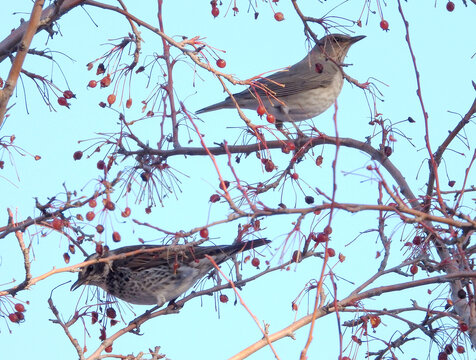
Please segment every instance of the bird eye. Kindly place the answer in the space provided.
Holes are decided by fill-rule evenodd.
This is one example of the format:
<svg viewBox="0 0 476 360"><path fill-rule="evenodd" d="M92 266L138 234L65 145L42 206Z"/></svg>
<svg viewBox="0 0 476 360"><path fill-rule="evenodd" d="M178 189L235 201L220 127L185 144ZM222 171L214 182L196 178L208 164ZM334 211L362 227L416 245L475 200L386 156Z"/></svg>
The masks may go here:
<svg viewBox="0 0 476 360"><path fill-rule="evenodd" d="M93 265L89 265L87 268L87 272L92 272L94 268L94 266Z"/></svg>

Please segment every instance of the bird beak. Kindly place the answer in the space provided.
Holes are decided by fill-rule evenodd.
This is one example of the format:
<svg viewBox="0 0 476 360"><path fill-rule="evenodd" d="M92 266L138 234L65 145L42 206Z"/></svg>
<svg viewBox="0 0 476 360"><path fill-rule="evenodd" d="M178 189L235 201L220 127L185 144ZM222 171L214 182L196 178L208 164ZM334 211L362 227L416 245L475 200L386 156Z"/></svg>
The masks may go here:
<svg viewBox="0 0 476 360"><path fill-rule="evenodd" d="M75 290L81 286L85 283L85 280L83 279L78 279L71 287L70 291L74 291Z"/></svg>
<svg viewBox="0 0 476 360"><path fill-rule="evenodd" d="M356 36L351 38L350 40L351 44L353 44L365 38L367 36L361 35L360 36Z"/></svg>

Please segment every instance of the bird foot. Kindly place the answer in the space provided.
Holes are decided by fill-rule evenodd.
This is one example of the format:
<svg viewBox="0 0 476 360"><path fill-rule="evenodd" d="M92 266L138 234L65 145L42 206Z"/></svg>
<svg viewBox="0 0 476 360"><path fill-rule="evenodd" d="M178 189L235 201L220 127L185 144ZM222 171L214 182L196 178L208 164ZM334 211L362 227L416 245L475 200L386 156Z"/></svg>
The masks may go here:
<svg viewBox="0 0 476 360"><path fill-rule="evenodd" d="M181 310L179 309L183 308L183 303L182 305L178 305L175 301L177 299L174 299L172 300L168 303L167 308L169 308L169 307L173 310Z"/></svg>
<svg viewBox="0 0 476 360"><path fill-rule="evenodd" d="M154 307L146 311L141 315L136 318L129 323L129 327L131 325L135 325L135 328L134 328L128 332L130 332L137 335L142 335L144 334L140 333L140 327L139 323L143 322L141 321L148 318L153 312L159 308L159 306L154 306Z"/></svg>

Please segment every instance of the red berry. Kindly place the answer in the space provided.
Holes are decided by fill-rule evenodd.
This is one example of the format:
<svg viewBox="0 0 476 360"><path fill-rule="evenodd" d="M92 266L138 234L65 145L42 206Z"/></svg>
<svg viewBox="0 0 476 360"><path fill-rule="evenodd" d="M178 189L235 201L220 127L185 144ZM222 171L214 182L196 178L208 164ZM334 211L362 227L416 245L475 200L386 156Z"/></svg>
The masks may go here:
<svg viewBox="0 0 476 360"><path fill-rule="evenodd" d="M300 251L296 250L293 253L292 257L292 261L295 262L300 262L302 260L302 256Z"/></svg>
<svg viewBox="0 0 476 360"><path fill-rule="evenodd" d="M70 99L75 97L75 96L71 90L67 90L63 92L63 96L67 99Z"/></svg>
<svg viewBox="0 0 476 360"><path fill-rule="evenodd" d="M460 345L458 345L456 349L456 352L461 354L465 352L465 350L464 346Z"/></svg>
<svg viewBox="0 0 476 360"><path fill-rule="evenodd" d="M219 188L223 190L227 189L230 185L230 182L226 180L224 180L223 183L221 182L220 181Z"/></svg>
<svg viewBox="0 0 476 360"><path fill-rule="evenodd" d="M57 99L59 105L68 107L69 104L68 103L65 97L58 97L58 101Z"/></svg>
<svg viewBox="0 0 476 360"><path fill-rule="evenodd" d="M223 303L227 303L228 301L229 300L227 295L223 294L221 294L219 298L220 302Z"/></svg>
<svg viewBox="0 0 476 360"><path fill-rule="evenodd" d="M104 73L105 73L105 67L103 63L100 63L97 68L96 75L100 75Z"/></svg>
<svg viewBox="0 0 476 360"><path fill-rule="evenodd" d="M314 203L314 197L312 196L305 196L305 200L306 204L310 204Z"/></svg>
<svg viewBox="0 0 476 360"><path fill-rule="evenodd" d="M94 199L90 199L88 203L88 205L92 208L93 208L97 206L97 201Z"/></svg>
<svg viewBox="0 0 476 360"><path fill-rule="evenodd" d="M142 172L140 175L140 176L142 180L142 181L146 182L150 179L151 175L149 172Z"/></svg>
<svg viewBox="0 0 476 360"><path fill-rule="evenodd" d="M25 308L23 304L19 303L18 303L14 305L15 310L18 312L24 312L25 310Z"/></svg>
<svg viewBox="0 0 476 360"><path fill-rule="evenodd" d="M276 169L276 167L272 160L268 159L261 159L263 160L267 160L264 163L265 167L265 171L267 172L271 172Z"/></svg>
<svg viewBox="0 0 476 360"><path fill-rule="evenodd" d="M102 244L97 243L96 246L95 250L98 255L101 256L102 256L102 255L106 250L107 248L107 252L109 250L107 246L104 246L103 248Z"/></svg>
<svg viewBox="0 0 476 360"><path fill-rule="evenodd" d="M332 228L328 225L324 228L323 232L327 235L330 235L332 232Z"/></svg>
<svg viewBox="0 0 476 360"><path fill-rule="evenodd" d="M90 80L88 84L88 87L93 88L95 88L97 85L97 81L93 80Z"/></svg>
<svg viewBox="0 0 476 360"><path fill-rule="evenodd" d="M261 116L265 114L266 112L266 110L264 106L263 105L259 105L257 109L257 112L259 116Z"/></svg>
<svg viewBox="0 0 476 360"><path fill-rule="evenodd" d="M111 353L113 349L112 346L113 345L110 345L108 346L103 350L107 353Z"/></svg>
<svg viewBox="0 0 476 360"><path fill-rule="evenodd" d="M360 345L362 344L362 340L357 337L356 335L352 335L351 337L352 341L354 341L356 343Z"/></svg>
<svg viewBox="0 0 476 360"><path fill-rule="evenodd" d="M410 267L410 271L414 276L418 271L418 266L415 264L414 264Z"/></svg>
<svg viewBox="0 0 476 360"><path fill-rule="evenodd" d="M224 68L226 65L226 61L223 59L219 59L216 61L216 65L220 68Z"/></svg>
<svg viewBox="0 0 476 360"><path fill-rule="evenodd" d="M446 352L440 352L438 355L438 360L447 360L448 358L448 354L447 356Z"/></svg>
<svg viewBox="0 0 476 360"><path fill-rule="evenodd" d="M52 222L52 226L54 229L59 231L60 230L63 228L63 222L62 220L58 218L54 218Z"/></svg>
<svg viewBox="0 0 476 360"><path fill-rule="evenodd" d="M70 260L70 255L68 253L64 253L63 256L64 262L67 264L69 264Z"/></svg>
<svg viewBox="0 0 476 360"><path fill-rule="evenodd" d="M99 223L96 227L96 229L97 233L101 234L104 230L104 226L100 224Z"/></svg>
<svg viewBox="0 0 476 360"><path fill-rule="evenodd" d="M95 217L95 213L92 211L90 211L86 213L86 218L88 221L92 221Z"/></svg>
<svg viewBox="0 0 476 360"><path fill-rule="evenodd" d="M328 256L330 257L334 257L336 254L335 250L332 248L328 248L327 251Z"/></svg>
<svg viewBox="0 0 476 360"><path fill-rule="evenodd" d="M274 115L270 114L268 114L266 118L267 121L272 124L275 123L276 119Z"/></svg>
<svg viewBox="0 0 476 360"><path fill-rule="evenodd" d="M110 75L107 75L107 76L102 79L101 78L100 84L101 88L106 87L107 87L111 84L111 80Z"/></svg>
<svg viewBox="0 0 476 360"><path fill-rule="evenodd" d="M209 201L212 203L215 203L219 201L220 200L220 196L217 194L212 194L210 197Z"/></svg>
<svg viewBox="0 0 476 360"><path fill-rule="evenodd" d="M389 23L385 20L381 20L380 25L380 26L384 31L388 31L389 27Z"/></svg>
<svg viewBox="0 0 476 360"><path fill-rule="evenodd" d="M125 218L130 216L131 212L131 209L128 207L126 207L122 213L121 211L121 216Z"/></svg>
<svg viewBox="0 0 476 360"><path fill-rule="evenodd" d="M75 97L74 93L72 92L73 91L67 90L63 92L63 96L67 99L71 99L71 98Z"/></svg>
<svg viewBox="0 0 476 360"><path fill-rule="evenodd" d="M450 180L448 183L449 188L450 187L453 187L454 186L456 182L454 180Z"/></svg>
<svg viewBox="0 0 476 360"><path fill-rule="evenodd" d="M205 229L201 229L200 232L200 237L205 238L207 238L209 236L209 232L207 228L203 228Z"/></svg>
<svg viewBox="0 0 476 360"><path fill-rule="evenodd" d="M115 94L111 94L107 97L107 101L109 105L112 105L116 100L116 96Z"/></svg>
<svg viewBox="0 0 476 360"><path fill-rule="evenodd" d="M323 232L322 232L318 234L315 241L319 243L324 243L328 241L329 239L328 235Z"/></svg>
<svg viewBox="0 0 476 360"><path fill-rule="evenodd" d="M455 8L455 4L451 1L449 1L446 5L447 10L450 12L452 12Z"/></svg>
<svg viewBox="0 0 476 360"><path fill-rule="evenodd" d="M292 175L291 173L291 178L294 180L298 180L299 176L298 173L293 173Z"/></svg>
<svg viewBox="0 0 476 360"><path fill-rule="evenodd" d="M316 157L316 164L317 166L321 166L323 162L323 157L324 156L320 155Z"/></svg>
<svg viewBox="0 0 476 360"><path fill-rule="evenodd" d="M381 318L379 316L375 315L370 315L369 317L372 328L375 328L379 326L381 322Z"/></svg>
<svg viewBox="0 0 476 360"><path fill-rule="evenodd" d="M97 162L97 167L100 171L101 170L105 169L106 164L105 163L103 160L101 160Z"/></svg>
<svg viewBox="0 0 476 360"><path fill-rule="evenodd" d="M131 108L132 104L132 100L130 97L126 102L126 108L129 108L127 109Z"/></svg>
<svg viewBox="0 0 476 360"><path fill-rule="evenodd" d="M459 322L459 327L460 331L464 332L468 331L469 328L467 324L463 322L461 322L460 324Z"/></svg>
<svg viewBox="0 0 476 360"><path fill-rule="evenodd" d="M12 313L8 315L10 321L15 323L19 323L20 320L17 314L18 313Z"/></svg>
<svg viewBox="0 0 476 360"><path fill-rule="evenodd" d="M260 265L260 261L258 257L257 259L256 257L252 259L251 263L253 266L258 267Z"/></svg>
<svg viewBox="0 0 476 360"><path fill-rule="evenodd" d="M94 311L91 314L91 323L94 324L98 321L98 313Z"/></svg>
<svg viewBox="0 0 476 360"><path fill-rule="evenodd" d="M284 20L284 16L282 12L278 12L274 14L274 16L275 20L279 22L279 21L283 21Z"/></svg>
<svg viewBox="0 0 476 360"><path fill-rule="evenodd" d="M113 232L112 238L114 242L120 242L121 240L121 234L120 236L119 232L115 231L116 232Z"/></svg>
<svg viewBox="0 0 476 360"><path fill-rule="evenodd" d="M219 10L216 6L212 8L211 13L215 18L219 15Z"/></svg>
<svg viewBox="0 0 476 360"><path fill-rule="evenodd" d="M114 308L110 307L111 308L107 308L106 312L106 316L112 319L114 319L116 316L116 312Z"/></svg>
<svg viewBox="0 0 476 360"><path fill-rule="evenodd" d="M73 159L76 160L80 160L82 158L83 154L83 152L81 151L76 151L73 155Z"/></svg>
<svg viewBox="0 0 476 360"><path fill-rule="evenodd" d="M421 244L422 240L420 236L415 236L413 240L412 241L413 244L417 246Z"/></svg>
<svg viewBox="0 0 476 360"><path fill-rule="evenodd" d="M390 146L385 146L384 149L384 154L388 157L392 154L393 150L392 149Z"/></svg>

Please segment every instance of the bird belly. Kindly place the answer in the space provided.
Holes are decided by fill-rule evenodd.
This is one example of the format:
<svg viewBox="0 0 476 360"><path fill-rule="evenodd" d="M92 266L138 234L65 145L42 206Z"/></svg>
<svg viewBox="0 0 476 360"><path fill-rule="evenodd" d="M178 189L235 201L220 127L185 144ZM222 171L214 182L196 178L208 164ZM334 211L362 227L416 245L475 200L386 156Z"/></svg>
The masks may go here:
<svg viewBox="0 0 476 360"><path fill-rule="evenodd" d="M341 91L343 83L343 81L334 81L334 86L309 90L304 93L288 96L281 99L286 105L273 108L276 119L283 121L301 121L309 119L319 115L325 111L334 103Z"/></svg>
<svg viewBox="0 0 476 360"><path fill-rule="evenodd" d="M189 289L203 274L197 269L193 268L179 269L175 273L168 267L161 267L151 268L133 272L118 269L109 273L106 291L112 295L120 299L133 304L144 305L161 305L178 297Z"/></svg>

